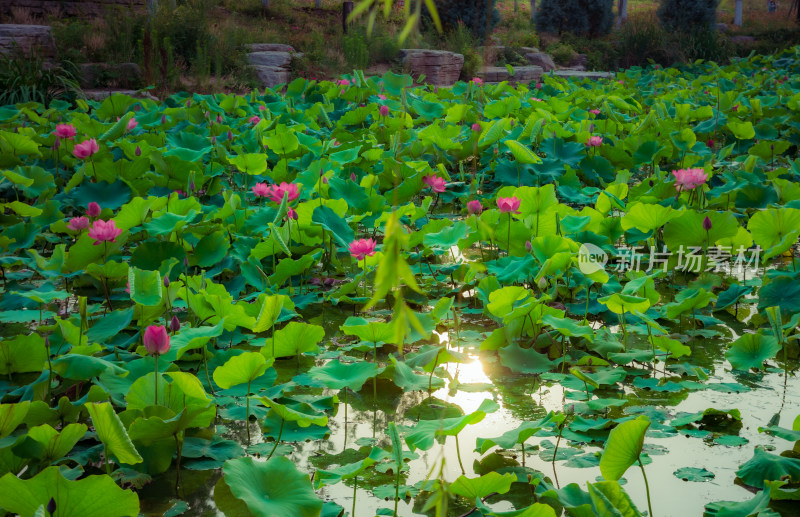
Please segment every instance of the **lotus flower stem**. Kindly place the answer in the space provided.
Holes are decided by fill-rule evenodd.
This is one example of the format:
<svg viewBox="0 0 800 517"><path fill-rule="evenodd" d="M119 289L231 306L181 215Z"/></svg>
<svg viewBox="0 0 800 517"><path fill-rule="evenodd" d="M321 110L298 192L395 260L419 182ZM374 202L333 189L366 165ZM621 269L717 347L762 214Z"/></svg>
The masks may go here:
<svg viewBox="0 0 800 517"><path fill-rule="evenodd" d="M109 454L107 446L104 446L104 459L106 474L110 476L111 474L111 470L109 460Z"/></svg>
<svg viewBox="0 0 800 517"><path fill-rule="evenodd" d="M356 475L353 479L353 502L352 511L351 515L355 516L356 515L355 510L356 506L357 486L357 482L358 476Z"/></svg>
<svg viewBox="0 0 800 517"><path fill-rule="evenodd" d="M466 473L464 468L460 454L460 450L459 445L458 436L456 433L455 437L456 449L457 453L457 457L463 476Z"/></svg>
<svg viewBox="0 0 800 517"><path fill-rule="evenodd" d="M154 355L155 359L154 385L154 405L158 406L158 380L159 374L158 363L159 355L161 355L157 353Z"/></svg>
<svg viewBox="0 0 800 517"><path fill-rule="evenodd" d="M271 457L272 457L276 450L280 442L284 425L284 419L281 419L281 423L278 436L276 440L276 441L275 445L267 458L268 461Z"/></svg>
<svg viewBox="0 0 800 517"><path fill-rule="evenodd" d="M648 505L649 515L651 517L653 517L649 487L645 471L640 456L638 459L639 465L641 469L646 489L646 493Z"/></svg>
<svg viewBox="0 0 800 517"><path fill-rule="evenodd" d="M246 408L245 423L247 435L247 443L249 447L251 441L250 434L249 424L250 408L250 400L251 382L253 381L248 381L246 397Z"/></svg>
<svg viewBox="0 0 800 517"><path fill-rule="evenodd" d="M183 442L183 437L179 438L178 435L181 433L176 433L174 436L176 444L176 456L177 454L176 463L176 477L175 490L177 495L178 490L180 483L181 462Z"/></svg>
<svg viewBox="0 0 800 517"><path fill-rule="evenodd" d="M510 212L509 211L508 230L508 239L507 256L510 256L511 240L511 222L512 216Z"/></svg>

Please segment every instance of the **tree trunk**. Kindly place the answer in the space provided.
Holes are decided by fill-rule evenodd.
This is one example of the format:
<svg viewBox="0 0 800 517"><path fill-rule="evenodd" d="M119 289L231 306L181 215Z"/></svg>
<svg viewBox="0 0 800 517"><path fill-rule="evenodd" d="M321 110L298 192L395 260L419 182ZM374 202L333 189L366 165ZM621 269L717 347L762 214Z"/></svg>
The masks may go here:
<svg viewBox="0 0 800 517"><path fill-rule="evenodd" d="M736 0L735 7L734 25L741 27L743 20L742 21L743 15L743 0Z"/></svg>
<svg viewBox="0 0 800 517"><path fill-rule="evenodd" d="M322 0L315 0L315 7L319 9L320 8L322 7Z"/></svg>
<svg viewBox="0 0 800 517"><path fill-rule="evenodd" d="M616 26L619 29L626 20L627 16L628 0L618 0L618 14Z"/></svg>
<svg viewBox="0 0 800 517"><path fill-rule="evenodd" d="M514 0L514 13L517 13L518 11L518 0Z"/></svg>
<svg viewBox="0 0 800 517"><path fill-rule="evenodd" d="M261 0L263 10L266 11L269 9L269 4L270 4L269 0Z"/></svg>
<svg viewBox="0 0 800 517"><path fill-rule="evenodd" d="M532 19L533 21L536 8L536 0L530 0L530 9L531 21Z"/></svg>

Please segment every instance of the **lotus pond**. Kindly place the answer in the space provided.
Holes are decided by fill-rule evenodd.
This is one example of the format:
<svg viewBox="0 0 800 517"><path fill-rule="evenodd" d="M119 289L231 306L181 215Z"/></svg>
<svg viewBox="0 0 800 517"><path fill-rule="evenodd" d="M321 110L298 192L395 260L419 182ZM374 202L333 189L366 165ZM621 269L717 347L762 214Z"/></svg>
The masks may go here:
<svg viewBox="0 0 800 517"><path fill-rule="evenodd" d="M402 515L538 517L612 515L792 516L800 514L800 384L797 380L800 294L796 249L800 229L800 46L775 57L754 56L725 67L701 61L683 69L630 69L605 82L571 82L551 76L531 85L460 83L451 88L413 87L408 76L365 77L360 72L334 83L296 80L282 90L239 95L177 95L160 102L115 95L104 100L0 107L0 194L2 198L0 336L0 510L25 516L247 515L288 517Z"/></svg>

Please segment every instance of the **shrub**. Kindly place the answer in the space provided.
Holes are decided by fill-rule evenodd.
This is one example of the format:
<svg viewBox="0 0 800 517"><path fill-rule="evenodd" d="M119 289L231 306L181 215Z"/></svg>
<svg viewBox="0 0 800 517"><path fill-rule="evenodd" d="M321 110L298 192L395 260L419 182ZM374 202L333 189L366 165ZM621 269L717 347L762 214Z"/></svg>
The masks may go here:
<svg viewBox="0 0 800 517"><path fill-rule="evenodd" d="M41 58L37 55L26 55L17 47L8 54L0 54L0 106L28 102L39 102L47 107L52 100L60 98L72 101L81 94L76 78L75 66L67 62L62 65L51 65L45 66Z"/></svg>
<svg viewBox="0 0 800 517"><path fill-rule="evenodd" d="M493 29L500 20L500 16L496 6L497 0L436 0L435 4L445 32L455 30L460 21L471 31L473 36L479 40L483 40ZM429 14L424 10L426 14L425 19L430 22Z"/></svg>
<svg viewBox="0 0 800 517"><path fill-rule="evenodd" d="M366 69L369 63L370 54L365 36L357 31L344 35L342 43L342 50L348 65L356 69L362 70Z"/></svg>
<svg viewBox="0 0 800 517"><path fill-rule="evenodd" d="M609 33L612 27L614 19L612 8L613 0L541 0L534 17L536 29L541 32L559 33L568 32L598 36Z"/></svg>
<svg viewBox="0 0 800 517"><path fill-rule="evenodd" d="M461 73L460 78L464 80L470 80L475 76L483 64L483 60L479 53L475 50L477 46L474 36L464 23L457 23L455 28L447 32L444 44L445 48L453 52L464 55L464 62Z"/></svg>
<svg viewBox="0 0 800 517"><path fill-rule="evenodd" d="M658 16L665 28L673 31L688 32L712 29L716 21L716 10L719 0L663 0L658 10Z"/></svg>
<svg viewBox="0 0 800 517"><path fill-rule="evenodd" d="M572 47L572 46L566 43L556 43L547 48L548 53L552 56L554 62L560 65L568 65L574 57L576 53Z"/></svg>

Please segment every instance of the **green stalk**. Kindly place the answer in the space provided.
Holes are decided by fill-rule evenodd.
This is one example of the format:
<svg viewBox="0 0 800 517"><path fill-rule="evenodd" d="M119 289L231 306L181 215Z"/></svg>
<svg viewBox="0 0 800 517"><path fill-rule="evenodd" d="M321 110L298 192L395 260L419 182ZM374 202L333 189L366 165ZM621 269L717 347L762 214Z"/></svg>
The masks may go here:
<svg viewBox="0 0 800 517"><path fill-rule="evenodd" d="M268 461L271 457L272 457L278 446L282 435L282 431L284 426L284 421L282 418L278 437L277 437L275 445L267 458Z"/></svg>
<svg viewBox="0 0 800 517"><path fill-rule="evenodd" d="M247 433L247 442L250 446L250 440L249 419L250 397L251 381L248 381L248 384L246 396L246 415L245 422Z"/></svg>
<svg viewBox="0 0 800 517"><path fill-rule="evenodd" d="M462 472L462 475L465 475L465 471L460 454L460 450L459 445L458 436L456 433L455 438L456 448L458 461Z"/></svg>
<svg viewBox="0 0 800 517"><path fill-rule="evenodd" d="M158 364L159 355L157 352L155 355L155 366L154 389L154 400L155 398L154 404L158 406L158 379L159 375Z"/></svg>
<svg viewBox="0 0 800 517"><path fill-rule="evenodd" d="M649 516L653 517L649 487L647 479L643 465L640 458L638 458L639 463L645 483L647 499L648 504Z"/></svg>
<svg viewBox="0 0 800 517"><path fill-rule="evenodd" d="M353 480L354 485L353 488L353 500L352 513L351 515L355 517L356 513L355 512L356 505L357 487L357 480L358 476L356 475Z"/></svg>

